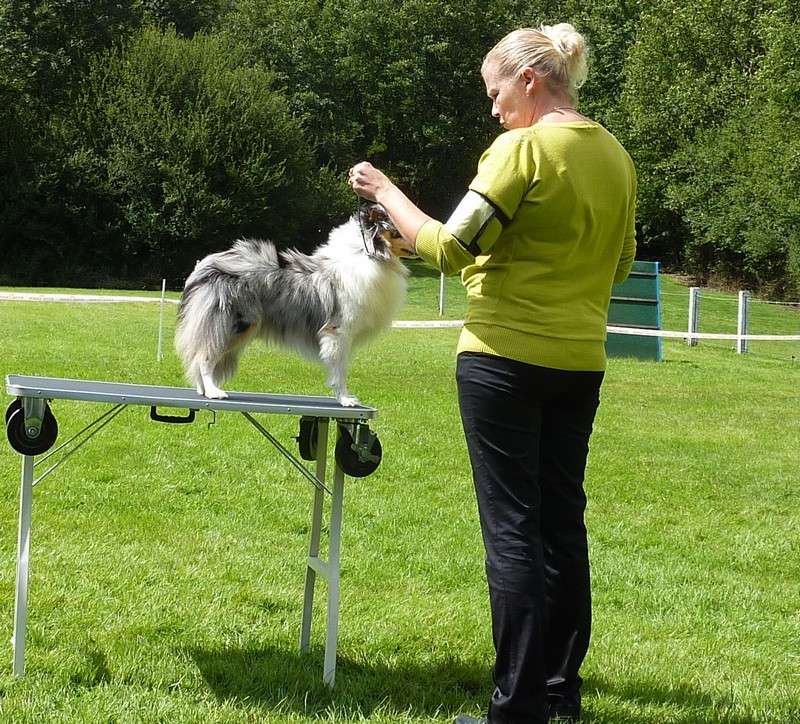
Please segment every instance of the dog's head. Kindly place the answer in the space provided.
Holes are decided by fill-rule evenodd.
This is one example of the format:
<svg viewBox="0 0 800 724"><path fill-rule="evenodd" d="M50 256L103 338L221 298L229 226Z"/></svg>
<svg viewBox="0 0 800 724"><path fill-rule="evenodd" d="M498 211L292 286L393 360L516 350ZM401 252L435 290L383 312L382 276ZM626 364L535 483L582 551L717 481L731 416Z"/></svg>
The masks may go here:
<svg viewBox="0 0 800 724"><path fill-rule="evenodd" d="M400 243L402 237L382 205L375 203L362 203L359 208L358 219L365 238L365 242L368 248L368 253L386 259L408 256L409 255L401 250Z"/></svg>

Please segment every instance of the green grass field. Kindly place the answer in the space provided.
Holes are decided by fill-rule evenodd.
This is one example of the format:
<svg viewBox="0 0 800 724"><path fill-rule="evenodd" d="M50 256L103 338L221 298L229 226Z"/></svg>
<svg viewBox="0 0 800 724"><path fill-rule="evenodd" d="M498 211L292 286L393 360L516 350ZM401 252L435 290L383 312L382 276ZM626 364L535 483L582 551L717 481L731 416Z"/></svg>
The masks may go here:
<svg viewBox="0 0 800 724"><path fill-rule="evenodd" d="M480 533L456 405L453 372L457 329L396 329L357 354L351 377L353 391L381 411L373 427L380 433L385 459L374 476L346 482L337 686L332 692L321 684L325 589L319 582L311 653L297 654L312 488L240 415L201 415L193 426L165 426L148 421L146 408L131 407L34 491L27 674L17 681L10 674L20 459L3 443L0 454L0 722L448 722L459 712L479 714L490 695L491 642ZM748 355L735 355L732 342L702 342L697 348L666 340L664 363L611 360L593 438L587 478L594 589L594 635L584 670L585 718L589 724L735 724L800 722L800 419L800 343L754 342ZM158 305L0 302L1 372L182 386L181 371L171 348L175 307L167 308L166 357L156 362ZM321 370L296 358L252 346L232 388L325 395ZM407 319L435 319L439 279L416 268L404 314ZM755 303L750 333L799 334L800 312ZM701 331L736 331L736 296L717 293L703 302ZM64 441L104 411L104 406L58 401L52 403ZM686 328L687 289L664 278L663 328ZM262 418L269 430L290 447L297 429L295 418ZM446 317L459 318L465 307L457 280L448 280Z"/></svg>

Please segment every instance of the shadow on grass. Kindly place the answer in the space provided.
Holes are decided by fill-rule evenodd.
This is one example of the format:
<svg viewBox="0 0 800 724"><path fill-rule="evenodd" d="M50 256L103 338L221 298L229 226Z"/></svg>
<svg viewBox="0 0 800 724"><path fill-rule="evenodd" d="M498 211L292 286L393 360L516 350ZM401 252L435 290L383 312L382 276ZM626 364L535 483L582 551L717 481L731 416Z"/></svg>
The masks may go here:
<svg viewBox="0 0 800 724"><path fill-rule="evenodd" d="M717 698L684 684L665 685L650 681L612 682L598 677L586 677L583 687L587 711L581 724L612 721L616 724L659 724L666 720L674 724L762 724L766 721L782 722L786 720L778 716L774 719L755 718L735 712L736 706L731 699ZM598 692L600 696L622 702L629 710L632 703L639 711L614 712L613 717L606 711L594 718L591 713L592 705L591 692Z"/></svg>
<svg viewBox="0 0 800 724"><path fill-rule="evenodd" d="M437 716L447 721L456 712L477 713L483 711L491 692L489 667L476 661L443 661L428 665L417 662L373 664L338 657L335 689L331 690L321 682L323 649L315 646L309 654L301 654L277 648L226 649L222 650L190 649L187 653L193 658L209 688L219 700L278 711L299 713L312 717L335 711L337 718L363 718L377 711L385 714L395 712L408 716ZM777 711L774 719L753 718L736 712L737 706L730 700L715 698L687 685L662 685L652 681L631 681L622 683L591 677L584 683L585 707L582 723L655 724L668 720L674 724L757 724L767 721L782 721ZM605 705L594 712L592 691L620 706L617 712Z"/></svg>
<svg viewBox="0 0 800 724"><path fill-rule="evenodd" d="M418 259L409 259L404 262L410 271L413 277L424 278L439 278L441 273L440 271L428 265L424 262Z"/></svg>
<svg viewBox="0 0 800 724"><path fill-rule="evenodd" d="M376 710L428 716L463 710L477 712L483 709L489 697L490 673L485 665L477 662L445 661L428 666L413 662L400 662L387 665L358 662L338 656L335 687L332 691L322 683L323 648L314 646L308 654L266 647L260 648L215 650L190 649L186 652L193 658L209 688L220 701L235 702L283 711L299 712L307 716L315 716L335 708L338 717L364 717Z"/></svg>
<svg viewBox="0 0 800 724"><path fill-rule="evenodd" d="M97 686L109 683L113 677L109 669L107 656L92 640L83 648L83 666L69 677L72 684L86 687Z"/></svg>

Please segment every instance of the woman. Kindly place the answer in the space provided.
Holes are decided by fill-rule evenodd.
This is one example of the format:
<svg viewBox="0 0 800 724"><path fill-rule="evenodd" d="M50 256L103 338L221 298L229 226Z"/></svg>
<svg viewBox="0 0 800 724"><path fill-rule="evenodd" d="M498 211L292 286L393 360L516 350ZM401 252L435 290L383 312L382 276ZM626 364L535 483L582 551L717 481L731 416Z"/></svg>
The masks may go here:
<svg viewBox="0 0 800 724"><path fill-rule="evenodd" d="M589 644L591 608L583 481L589 441L605 367L605 332L612 284L627 278L635 253L634 217L636 178L631 158L607 130L575 110L577 90L586 78L585 39L569 24L510 32L487 54L481 70L494 116L505 129L481 158L476 177L450 219L444 225L423 213L381 172L368 163L358 163L348 174L355 193L383 204L405 239L401 246L446 273L461 272L469 304L458 346L457 377L460 410L472 467L484 544L496 657L493 672L495 688L488 710L488 722L507 724L578 720L580 713L580 668ZM487 721L461 715L456 724Z"/></svg>

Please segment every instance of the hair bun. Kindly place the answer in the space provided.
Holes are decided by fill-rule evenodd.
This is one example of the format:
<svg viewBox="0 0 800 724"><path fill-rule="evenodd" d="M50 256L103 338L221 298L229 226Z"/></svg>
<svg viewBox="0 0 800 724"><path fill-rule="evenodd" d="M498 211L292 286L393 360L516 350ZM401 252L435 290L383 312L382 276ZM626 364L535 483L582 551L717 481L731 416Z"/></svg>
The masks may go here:
<svg viewBox="0 0 800 724"><path fill-rule="evenodd" d="M551 41L556 51L566 59L574 56L584 54L586 45L583 37L570 23L560 23L552 26L542 25L541 32L547 36Z"/></svg>
<svg viewBox="0 0 800 724"><path fill-rule="evenodd" d="M550 39L555 50L565 64L571 87L578 88L585 82L587 74L586 42L582 34L577 31L574 26L568 23L560 23L552 26L542 25L539 30Z"/></svg>

